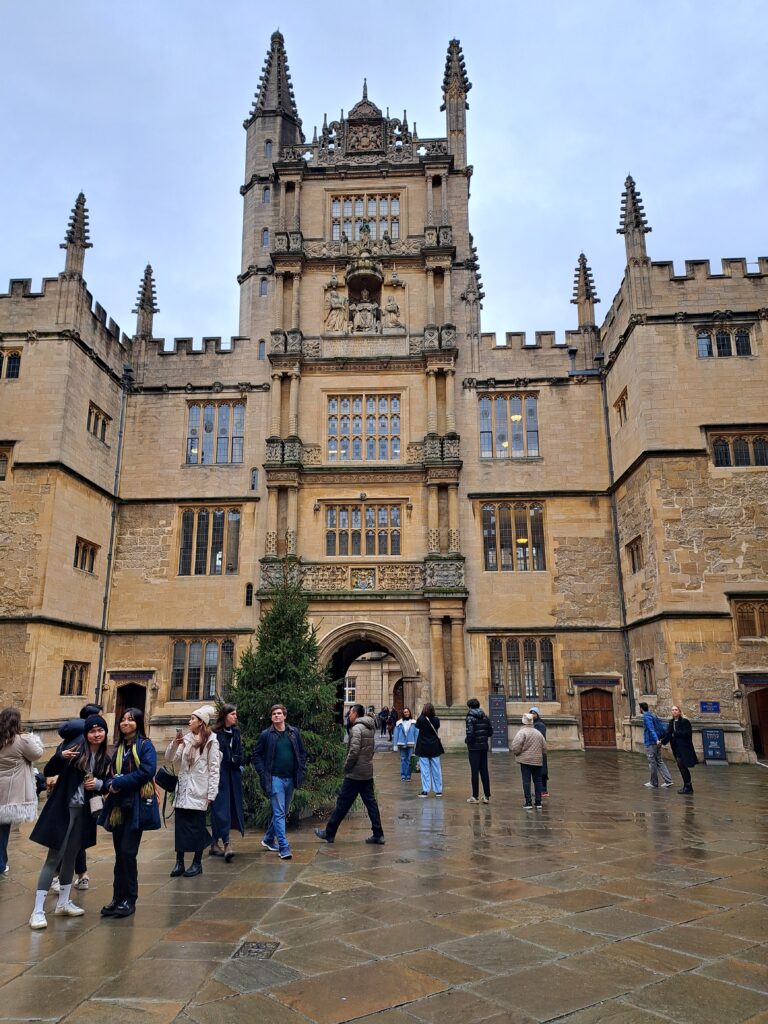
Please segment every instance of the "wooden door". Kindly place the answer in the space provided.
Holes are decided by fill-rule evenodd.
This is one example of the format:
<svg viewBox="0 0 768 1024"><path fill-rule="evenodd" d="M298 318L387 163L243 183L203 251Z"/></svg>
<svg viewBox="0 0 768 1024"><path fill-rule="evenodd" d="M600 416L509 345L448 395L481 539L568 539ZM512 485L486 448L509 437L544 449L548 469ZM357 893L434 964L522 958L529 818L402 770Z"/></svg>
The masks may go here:
<svg viewBox="0 0 768 1024"><path fill-rule="evenodd" d="M758 757L764 760L768 757L768 687L749 694L748 702L752 731L753 746Z"/></svg>
<svg viewBox="0 0 768 1024"><path fill-rule="evenodd" d="M585 747L608 747L615 748L616 742L615 723L612 694L603 690L595 689L590 689L581 692L580 696L583 742Z"/></svg>

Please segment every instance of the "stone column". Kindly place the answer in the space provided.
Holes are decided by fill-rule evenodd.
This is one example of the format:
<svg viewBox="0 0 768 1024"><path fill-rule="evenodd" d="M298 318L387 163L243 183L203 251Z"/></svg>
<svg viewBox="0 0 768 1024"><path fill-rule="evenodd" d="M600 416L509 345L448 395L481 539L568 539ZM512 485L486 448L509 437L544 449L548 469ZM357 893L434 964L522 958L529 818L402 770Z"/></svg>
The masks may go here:
<svg viewBox="0 0 768 1024"><path fill-rule="evenodd" d="M437 432L437 402L436 371L430 368L427 372L427 432L433 434Z"/></svg>
<svg viewBox="0 0 768 1024"><path fill-rule="evenodd" d="M444 298L443 302L444 308L444 322L450 323L454 323L452 312L452 297L451 270L450 266L444 269Z"/></svg>
<svg viewBox="0 0 768 1024"><path fill-rule="evenodd" d="M278 492L277 488L268 486L267 499L267 517L265 545L265 554L274 556L277 552L277 524Z"/></svg>
<svg viewBox="0 0 768 1024"><path fill-rule="evenodd" d="M440 550L439 539L439 517L438 488L436 484L428 484L428 554L438 554Z"/></svg>
<svg viewBox="0 0 768 1024"><path fill-rule="evenodd" d="M426 222L428 226L432 226L434 222L433 219L433 207L432 184L432 180L431 175L427 175L426 180Z"/></svg>
<svg viewBox="0 0 768 1024"><path fill-rule="evenodd" d="M449 485L448 492L449 517L448 546L449 553L458 553L460 549L460 537L458 503L458 483Z"/></svg>
<svg viewBox="0 0 768 1024"><path fill-rule="evenodd" d="M280 436L281 414L281 386L282 374L278 372L272 372L271 377L270 431L270 436L275 437Z"/></svg>
<svg viewBox="0 0 768 1024"><path fill-rule="evenodd" d="M426 269L427 279L427 324L434 324L435 312L434 270L431 268Z"/></svg>
<svg viewBox="0 0 768 1024"><path fill-rule="evenodd" d="M284 275L277 272L275 285L274 298L275 307L273 313L273 319L276 329L283 329L284 281Z"/></svg>
<svg viewBox="0 0 768 1024"><path fill-rule="evenodd" d="M447 175L443 172L441 176L441 225L447 225L449 221L448 214L447 189Z"/></svg>
<svg viewBox="0 0 768 1024"><path fill-rule="evenodd" d="M455 404L455 370L451 369L446 369L445 374L445 398L446 432L456 432Z"/></svg>
<svg viewBox="0 0 768 1024"><path fill-rule="evenodd" d="M301 181L297 181L295 185L294 202L294 230L299 231L301 222L300 215L301 182Z"/></svg>
<svg viewBox="0 0 768 1024"><path fill-rule="evenodd" d="M452 706L464 706L467 699L466 676L464 649L463 623L461 619L451 618L451 649L452 671Z"/></svg>
<svg viewBox="0 0 768 1024"><path fill-rule="evenodd" d="M285 208L286 190L286 185L284 181L281 181L279 188L279 229L284 232L286 228Z"/></svg>
<svg viewBox="0 0 768 1024"><path fill-rule="evenodd" d="M291 319L291 329L300 329L300 288L301 274L293 274L293 281L292 302Z"/></svg>
<svg viewBox="0 0 768 1024"><path fill-rule="evenodd" d="M300 375L299 371L293 371L290 375L289 408L289 428L288 432L289 436L299 436L299 397Z"/></svg>
<svg viewBox="0 0 768 1024"><path fill-rule="evenodd" d="M286 543L288 555L296 555L297 551L297 522L298 500L298 489L296 486L288 487L287 498L287 530Z"/></svg>
<svg viewBox="0 0 768 1024"><path fill-rule="evenodd" d="M431 695L432 703L438 706L445 706L446 701L445 674L443 644L443 627L441 618L430 618L431 646L431 672L432 678Z"/></svg>

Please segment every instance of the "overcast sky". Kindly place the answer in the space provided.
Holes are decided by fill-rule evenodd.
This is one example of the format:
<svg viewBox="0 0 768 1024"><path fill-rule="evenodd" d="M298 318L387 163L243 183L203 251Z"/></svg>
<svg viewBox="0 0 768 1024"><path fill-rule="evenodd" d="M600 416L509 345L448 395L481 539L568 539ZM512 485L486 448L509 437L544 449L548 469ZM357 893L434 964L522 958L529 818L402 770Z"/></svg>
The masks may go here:
<svg viewBox="0 0 768 1024"><path fill-rule="evenodd" d="M575 325L575 308L569 304L578 252L586 251L605 314L622 278L624 242L616 233L624 178L633 173L653 231L646 239L654 260L710 259L718 269L720 258L768 256L768 106L765 85L768 4L763 0L664 0L502 3L413 0L382 3L304 0L280 6L245 0L133 0L129 3L86 0L4 2L0 51L3 115L0 149L0 289L10 277L53 277L63 268L62 242L72 204L81 188L87 197L94 248L87 253L85 277L94 296L129 334L135 329L132 309L145 263L155 267L160 313L154 324L158 337L236 334L245 133L241 126L250 109L272 30L283 31L300 115L308 138L326 111L334 117L358 101L365 75L371 100L398 117L406 107L422 138L446 133L440 88L448 40L460 38L472 87L468 117L469 160L474 166L470 212L486 293L483 315L484 331L565 329Z"/></svg>

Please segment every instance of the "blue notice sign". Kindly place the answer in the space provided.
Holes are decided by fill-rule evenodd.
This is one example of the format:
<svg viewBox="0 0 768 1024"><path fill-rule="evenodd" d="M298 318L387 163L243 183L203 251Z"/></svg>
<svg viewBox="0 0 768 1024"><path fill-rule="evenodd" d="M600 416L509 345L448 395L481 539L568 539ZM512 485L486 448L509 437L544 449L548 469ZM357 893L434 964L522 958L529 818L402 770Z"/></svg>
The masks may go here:
<svg viewBox="0 0 768 1024"><path fill-rule="evenodd" d="M724 729L702 729L701 732L705 762L710 763L727 763L724 734Z"/></svg>
<svg viewBox="0 0 768 1024"><path fill-rule="evenodd" d="M720 712L720 701L700 701L700 712L710 714L714 713L719 714Z"/></svg>
<svg viewBox="0 0 768 1024"><path fill-rule="evenodd" d="M489 699L489 715L493 728L493 734L491 738L491 749L492 753L509 751L508 725L506 713L506 697L502 694L490 694Z"/></svg>

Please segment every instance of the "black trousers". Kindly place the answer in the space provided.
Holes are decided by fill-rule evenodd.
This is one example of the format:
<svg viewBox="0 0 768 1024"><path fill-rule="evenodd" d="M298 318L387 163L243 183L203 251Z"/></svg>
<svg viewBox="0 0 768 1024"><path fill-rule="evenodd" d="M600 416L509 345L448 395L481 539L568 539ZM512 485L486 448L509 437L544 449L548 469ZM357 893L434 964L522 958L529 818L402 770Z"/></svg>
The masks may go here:
<svg viewBox="0 0 768 1024"><path fill-rule="evenodd" d="M541 806L542 800L542 766L532 765L520 763L523 790L526 805L531 805L531 781L533 781L534 787L534 801L537 806Z"/></svg>
<svg viewBox="0 0 768 1024"><path fill-rule="evenodd" d="M137 856L143 832L129 829L124 822L113 829L112 835L115 857L113 888L113 898L118 901L127 900L132 903L136 902L138 895L138 879Z"/></svg>
<svg viewBox="0 0 768 1024"><path fill-rule="evenodd" d="M471 771L471 776L472 796L477 800L479 792L479 779L482 780L483 792L486 797L490 799L490 784L488 768L488 750L486 749L475 750L469 749L468 754Z"/></svg>
<svg viewBox="0 0 768 1024"><path fill-rule="evenodd" d="M338 795L336 804L325 827L326 835L330 838L334 837L340 824L349 811L358 795L360 796L369 816L374 836L384 837L379 808L375 798L373 779L363 780L344 778Z"/></svg>
<svg viewBox="0 0 768 1024"><path fill-rule="evenodd" d="M688 768L680 758L676 758L676 762L681 775L684 786L690 787L692 783L691 775Z"/></svg>

